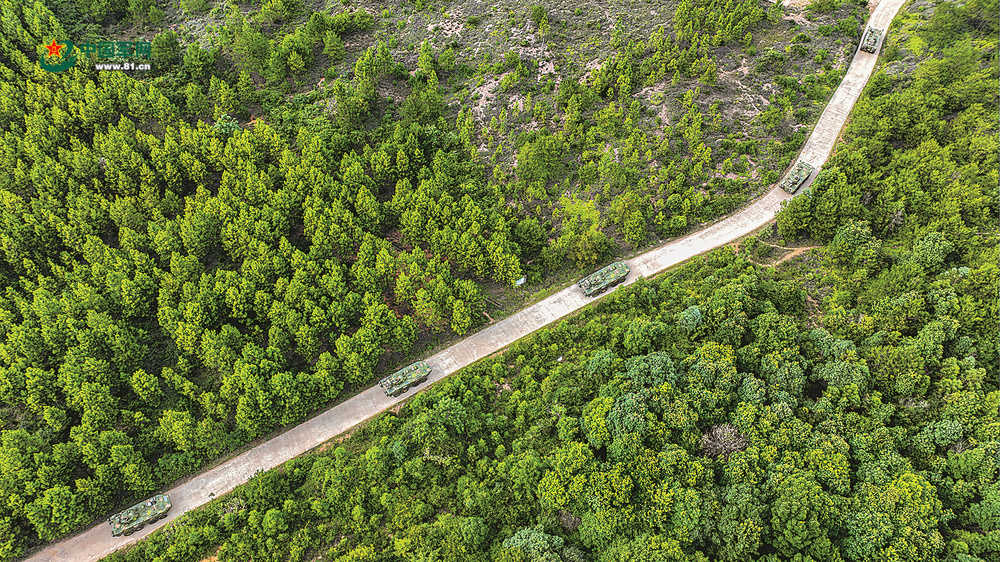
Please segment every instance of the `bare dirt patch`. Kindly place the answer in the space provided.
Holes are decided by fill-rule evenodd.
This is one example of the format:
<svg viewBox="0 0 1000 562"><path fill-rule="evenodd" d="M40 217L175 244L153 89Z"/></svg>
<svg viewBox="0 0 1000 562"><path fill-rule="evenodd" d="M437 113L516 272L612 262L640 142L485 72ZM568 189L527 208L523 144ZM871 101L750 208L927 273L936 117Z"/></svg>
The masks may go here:
<svg viewBox="0 0 1000 562"><path fill-rule="evenodd" d="M502 393L504 391L510 391L511 387L508 383L500 384L495 383L495 386L497 389L496 397L499 397Z"/></svg>
<svg viewBox="0 0 1000 562"><path fill-rule="evenodd" d="M213 554L207 557L202 559L200 562L217 562L218 560L218 554L220 549L221 551L221 546L220 548L216 550L215 554Z"/></svg>
<svg viewBox="0 0 1000 562"><path fill-rule="evenodd" d="M427 27L427 31L434 31L441 32L444 36L460 35L463 28L464 27L462 22L451 19L446 21L434 23L429 23Z"/></svg>
<svg viewBox="0 0 1000 562"><path fill-rule="evenodd" d="M509 71L492 78L485 79L482 85L476 88L475 91L479 96L473 109L477 117L482 120L486 120L485 115L485 109L489 103L494 99L494 91L500 83L510 72Z"/></svg>
<svg viewBox="0 0 1000 562"><path fill-rule="evenodd" d="M559 510L559 516L560 524L568 531L574 531L581 525L582 519L569 512L564 510Z"/></svg>
<svg viewBox="0 0 1000 562"><path fill-rule="evenodd" d="M806 296L806 302L805 306L808 317L807 324L810 328L815 328L821 326L818 319L821 317L820 310L820 303L807 293Z"/></svg>
<svg viewBox="0 0 1000 562"><path fill-rule="evenodd" d="M667 82L665 81L644 88L632 96L638 98L651 99L654 94L663 94L667 87Z"/></svg>
<svg viewBox="0 0 1000 562"><path fill-rule="evenodd" d="M382 77L376 85L376 91L381 97L390 99L401 102L408 97L411 89L405 82L398 81L390 77Z"/></svg>
<svg viewBox="0 0 1000 562"><path fill-rule="evenodd" d="M603 62L603 59L595 59L586 63L584 67L584 72L580 79L580 83L583 84L589 82L591 73L600 67Z"/></svg>
<svg viewBox="0 0 1000 562"><path fill-rule="evenodd" d="M733 70L720 72L718 76L720 80L737 80L745 78L749 73L751 69L747 62L747 57L741 57L740 66ZM733 78L737 76L738 74L738 78Z"/></svg>
<svg viewBox="0 0 1000 562"><path fill-rule="evenodd" d="M810 250L821 247L819 246L786 247L761 241L760 243L770 248L770 255L766 262L761 262L753 260L748 254L747 259L758 266L765 267L774 267L780 264L795 258L801 256ZM773 250L777 250L781 253L775 257ZM738 242L735 247L738 254L740 245Z"/></svg>
<svg viewBox="0 0 1000 562"><path fill-rule="evenodd" d="M793 248L787 248L776 246L786 250L791 250L772 264L770 265L777 265L801 255L807 251L818 247L820 246L813 246Z"/></svg>
<svg viewBox="0 0 1000 562"><path fill-rule="evenodd" d="M784 19L791 21L803 27L811 27L814 25L800 12L798 13L792 12L786 14Z"/></svg>

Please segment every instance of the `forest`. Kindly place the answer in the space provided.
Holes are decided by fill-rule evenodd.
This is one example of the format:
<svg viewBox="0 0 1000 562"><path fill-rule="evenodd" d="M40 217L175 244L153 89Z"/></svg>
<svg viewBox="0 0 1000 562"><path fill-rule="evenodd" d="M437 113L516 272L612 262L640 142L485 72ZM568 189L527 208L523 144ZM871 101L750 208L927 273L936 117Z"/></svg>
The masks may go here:
<svg viewBox="0 0 1000 562"><path fill-rule="evenodd" d="M691 0L669 5L666 23L643 35L615 22L601 34L569 12L538 6L465 18L470 33L505 27L497 46L538 36L566 51L611 50L593 69L560 57L560 71L542 72L549 61L514 51L497 58L434 37L414 42L403 20L444 9L430 4L310 12L301 1L223 2L0 1L0 198L0 561L72 532L363 387L432 344L482 326L491 300L510 301L729 212L765 189L792 160L844 68L832 52L853 53L865 7L819 1L808 10L822 29L811 39L768 3ZM986 560L997 547L997 456L996 5L977 0L960 7L942 4L929 19L911 13L908 43L888 45L885 55L904 70L876 74L838 153L809 191L781 212L777 236L822 241L822 273L756 267L746 256L721 252L631 289L388 413L328 454L296 460L121 555L137 560L195 560L218 549L219 559L420 559L629 560L643 555L700 558ZM85 63L58 75L38 68L44 43L106 40L109 30L128 40L152 31L151 73L99 72ZM739 59L771 99L752 119L733 112L723 63ZM905 492L925 507L882 512ZM476 105L485 81L496 82L490 105ZM216 22L194 34L194 21ZM583 45L578 35L606 37ZM528 289L509 289L523 275Z"/></svg>
<svg viewBox="0 0 1000 562"><path fill-rule="evenodd" d="M844 140L808 192L788 202L775 223L756 235L687 262L652 280L644 279L414 396L398 411L386 412L323 452L291 460L110 557L110 561L265 560L600 561L917 561L994 562L1000 559L1000 391L998 384L1000 248L998 237L998 11L984 1L939 6L928 19L913 7L896 18L886 57L855 109ZM820 246L782 263L768 263L769 253L799 240Z"/></svg>
<svg viewBox="0 0 1000 562"><path fill-rule="evenodd" d="M296 0L249 3L145 0L2 0L0 46L0 382L0 561L92 524L212 462L367 387L380 376L427 350L510 312L536 291L559 285L607 261L725 214L766 188L789 163L804 139L804 129L839 81L865 15L861 4L815 6L826 32L812 41L770 4L697 0L665 4L653 30L620 15L602 21L589 11L523 6L466 17L468 44L442 40L437 31L414 43L408 19L439 17L442 5L343 6L316 11ZM56 73L39 68L50 42L144 41L149 36L151 72L99 72L85 53L73 69ZM741 73L771 95L769 109L748 117L723 100L734 84L725 75L742 62L754 67ZM488 40L498 47L543 41L553 57L513 50L498 58L471 45L494 24ZM483 81L495 82L490 106L477 102ZM571 57L603 56L591 70Z"/></svg>

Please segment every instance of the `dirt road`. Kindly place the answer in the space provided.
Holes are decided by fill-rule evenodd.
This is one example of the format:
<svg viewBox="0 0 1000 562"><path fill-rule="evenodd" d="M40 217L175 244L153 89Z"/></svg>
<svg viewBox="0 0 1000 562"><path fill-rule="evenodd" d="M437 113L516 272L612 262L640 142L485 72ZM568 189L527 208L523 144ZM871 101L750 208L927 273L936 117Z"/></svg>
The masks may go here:
<svg viewBox="0 0 1000 562"><path fill-rule="evenodd" d="M174 506L165 521L169 522L181 514L226 493L247 480L258 469L270 469L313 448L405 399L407 394L397 398L386 397L377 386L354 397L239 456L168 491ZM490 326L426 360L433 369L427 385L501 349L558 319L579 309L593 300L587 297L574 285ZM640 275L648 277L690 258L737 239L760 227L773 218L781 202L792 197L779 189L774 189L765 196L733 215L689 236L666 244L636 257L628 262L632 272L624 284L631 284ZM830 154L852 108L874 68L877 56L859 51L804 147L800 158L819 168ZM112 537L108 524L101 524L80 534L48 547L29 558L28 562L89 562L97 560L161 527L164 523L160 522L129 537ZM885 30L905 0L881 0L868 24Z"/></svg>

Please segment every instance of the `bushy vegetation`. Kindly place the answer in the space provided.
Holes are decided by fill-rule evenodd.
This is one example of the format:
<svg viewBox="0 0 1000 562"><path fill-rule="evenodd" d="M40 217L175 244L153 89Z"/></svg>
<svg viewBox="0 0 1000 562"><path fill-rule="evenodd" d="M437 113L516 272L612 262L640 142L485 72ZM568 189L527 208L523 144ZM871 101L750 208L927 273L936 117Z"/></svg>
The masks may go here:
<svg viewBox="0 0 1000 562"><path fill-rule="evenodd" d="M778 267L762 267L724 247L653 280L638 283L413 397L399 412L383 414L330 452L295 460L240 487L232 495L190 515L111 560L193 560L212 552L221 559L420 560L832 560L995 561L1000 550L1000 396L996 356L998 288L996 98L974 92L996 90L995 31L987 30L988 41L960 44L922 64L911 82L875 79L856 111L847 139L815 188L782 211L775 231L808 232L828 245ZM894 184L878 191L878 205L905 210L898 219L854 216L824 231L825 185L849 191L899 160L925 166L918 181L946 181L953 188L936 209L906 207L914 193ZM912 96L961 92L968 76L971 98L953 101L944 114L924 112L902 123L886 120L884 109ZM939 71L954 66L953 56L964 56L969 68L942 80ZM966 195L976 201L981 215L962 205ZM881 164L865 174L854 172L872 160ZM849 194L836 199L852 208ZM808 214L794 205L809 201Z"/></svg>
<svg viewBox="0 0 1000 562"><path fill-rule="evenodd" d="M239 445L306 416L350 388L368 385L393 354L407 354L421 331L463 334L480 323L485 278L508 286L521 276L519 249L510 235L517 223L506 205L486 189L481 166L466 159L464 145L441 118L433 72L399 117L365 129L374 103L372 84L391 69L384 43L372 48L356 64L353 82L333 81L334 120L316 119L310 127L239 124L230 115L245 115L268 94L254 88L252 58L233 84L217 73L219 53L193 44L182 50L170 32L154 40L152 54L164 67L159 78L144 83L119 73L99 74L85 67L59 75L40 71L32 58L37 45L65 34L42 3L21 12L6 2L3 18L22 33L3 38L3 150L0 154L3 211L0 313L4 319L0 384L2 531L5 558L23 547L32 534L46 541L81 526L94 516L170 482ZM314 36L366 26L364 18L315 18L297 35L308 52ZM283 80L284 59L269 57L270 79ZM296 54L300 44L293 40L274 53ZM184 82L183 97L167 86Z"/></svg>
<svg viewBox="0 0 1000 562"><path fill-rule="evenodd" d="M161 25L163 3L88 1L0 3L0 203L0 561L75 529L355 390L438 333L464 334L481 324L487 295L526 275L532 284L563 268L589 268L620 252L729 212L777 177L803 143L798 110L826 99L841 74L828 66L814 76L782 76L813 59L809 41L767 51L751 67L779 88L745 131L723 114L714 55L724 48L756 51L752 31L777 19L781 7L684 0L670 23L641 39L610 33L610 55L584 80L543 78L536 59L514 53L483 63L456 44L440 49L423 40L408 58L380 20L363 9L308 14L302 1L269 0L247 15L236 3L177 2L183 13L217 22L202 38L163 29L152 40L150 74L99 73L84 64L59 75L41 71L36 61L50 40L103 41L109 25ZM966 34L906 85L878 76L849 135L856 137L806 197L796 198L778 223L783 234L831 241L829 269L836 286L820 331L804 331L804 308L796 284L725 253L697 261L664 282L646 283L411 401L398 416L384 416L341 450L293 462L287 472L262 474L220 505L196 513L123 556L189 561L219 545L221 560L299 559L312 552L346 560L439 556L465 560L633 559L649 556L809 555L875 559L892 549L908 560L930 555L983 556L995 539L996 490L979 480L996 436L996 393L984 368L996 360L996 239L990 234L996 209L996 46L989 7L973 2L932 18L925 41L942 50L947 35ZM495 115L447 105L487 75L524 101ZM566 35L556 10L526 6L510 20L556 42ZM906 492L920 509L887 511L885 499ZM676 95L644 98L636 93L669 81ZM653 124L658 104L671 105L670 124ZM886 535L872 521L916 530ZM482 29L487 19L468 15L466 26ZM906 366L884 371L885 356ZM833 521L839 512L870 515Z"/></svg>
<svg viewBox="0 0 1000 562"><path fill-rule="evenodd" d="M694 186L680 178L687 161L667 140L655 150L679 174L671 211L653 216L646 193L627 193L609 210L585 192L562 198L559 208L533 217L517 204L522 190L549 192L579 163L564 156L588 135L600 144L628 134L634 141L623 166L604 153L583 165L588 184L611 186L608 197L622 192L654 156L619 106L639 83L609 82L611 73L636 66L642 81L659 78L631 61L650 54L694 77L686 58L704 63L711 42L689 32L630 47L632 53L607 63L589 83L559 91L568 118L566 130L518 138L520 180L485 162L477 147L487 132L477 131L469 111L450 112L439 77L453 78L465 72L450 48L436 54L425 40L411 78L383 39L352 52L345 74L346 42L375 27L375 17L364 10L306 14L300 2L272 0L248 15L233 4L217 6L206 18L222 18L210 41L195 42L187 31L163 30L152 39L148 74L99 73L85 62L60 75L39 70L36 61L50 40L101 41L103 29L80 21L129 24L158 7L155 3L59 3L2 4L5 31L0 48L2 134L3 268L0 421L3 438L0 515L4 556L62 535L197 468L372 381L378 371L406 359L420 335L463 334L482 323L486 289L509 286L526 272L533 283L567 263L586 269L617 251L606 230L611 223L634 245L642 245L654 217L672 234L732 206L703 206ZM715 4L682 29L705 26L720 45L761 20L762 10L745 2L734 21L723 21ZM694 89L688 93L683 149L709 163ZM513 55L495 69L524 79L538 63ZM323 86L297 95L310 68L330 64ZM388 83L405 87L406 96L390 104L377 91ZM201 15L209 7L202 2L182 2L184 13ZM627 111L634 121L641 111L634 102ZM703 177L696 162L691 183ZM540 27L549 16L534 10Z"/></svg>
<svg viewBox="0 0 1000 562"><path fill-rule="evenodd" d="M409 400L400 411L381 415L330 452L298 459L261 476L109 560L196 560L210 552L222 560L499 560L503 561L766 560L928 560L995 561L1000 543L998 480L1000 476L1000 390L997 385L995 316L985 323L964 314L961 302L990 312L997 299L995 238L967 252L945 254L937 269L913 269L907 297L860 304L846 316L836 300L845 291L873 292L886 274L938 243L909 235L880 236L852 221L824 248L777 268L759 267L727 247L695 259L653 281L643 280L514 346L502 356L481 361ZM868 249L868 276L855 276L855 246ZM899 245L899 253L887 256L882 245ZM928 224L911 216L910 225L921 229Z"/></svg>

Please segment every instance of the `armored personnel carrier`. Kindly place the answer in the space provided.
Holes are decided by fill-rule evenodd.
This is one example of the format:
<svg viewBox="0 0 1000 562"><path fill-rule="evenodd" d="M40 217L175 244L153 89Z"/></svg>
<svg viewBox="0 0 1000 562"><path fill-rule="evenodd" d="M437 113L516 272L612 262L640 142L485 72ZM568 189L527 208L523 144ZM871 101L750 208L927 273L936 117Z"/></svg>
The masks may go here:
<svg viewBox="0 0 1000 562"><path fill-rule="evenodd" d="M624 262L616 262L580 280L578 284L583 289L585 296L591 296L602 293L608 288L613 286L623 281L628 275L629 269Z"/></svg>
<svg viewBox="0 0 1000 562"><path fill-rule="evenodd" d="M165 517L172 505L167 495L161 494L153 497L113 515L108 521L112 528L112 536L131 535L145 526Z"/></svg>
<svg viewBox="0 0 1000 562"><path fill-rule="evenodd" d="M877 49L883 30L870 27L868 27L860 48L863 51L871 53L877 53Z"/></svg>
<svg viewBox="0 0 1000 562"><path fill-rule="evenodd" d="M795 167L778 185L788 193L794 193L811 174L815 170L813 166L803 161L799 161Z"/></svg>
<svg viewBox="0 0 1000 562"><path fill-rule="evenodd" d="M418 361L382 379L379 383L387 396L397 396L405 392L410 388L426 381L431 369L424 361Z"/></svg>

